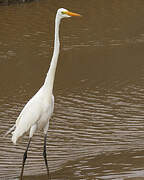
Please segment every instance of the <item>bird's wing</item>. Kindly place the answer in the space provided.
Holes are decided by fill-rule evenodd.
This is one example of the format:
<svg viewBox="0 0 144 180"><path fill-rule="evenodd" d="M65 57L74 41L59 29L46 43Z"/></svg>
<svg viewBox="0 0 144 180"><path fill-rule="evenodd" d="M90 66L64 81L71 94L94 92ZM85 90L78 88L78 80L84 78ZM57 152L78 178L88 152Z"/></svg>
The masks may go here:
<svg viewBox="0 0 144 180"><path fill-rule="evenodd" d="M39 117L40 112L40 108L36 106L38 105L34 104L35 98L34 99L35 95L32 99L30 99L24 107L20 114L19 115L17 119L15 125L14 123L13 127L8 130L4 135L4 137L8 135L8 134L12 132L13 133L12 131L19 126L20 123L23 128L23 130L28 128L33 124L36 122ZM39 111L36 110L38 109ZM32 116L33 114L33 118ZM38 104L39 106L39 103Z"/></svg>
<svg viewBox="0 0 144 180"><path fill-rule="evenodd" d="M39 118L41 114L42 108L43 92L43 88L41 87L37 93L30 99L24 107L23 109L19 115L16 121L16 128L19 124L20 123L28 123L30 125L34 124Z"/></svg>
<svg viewBox="0 0 144 180"><path fill-rule="evenodd" d="M17 139L20 137L30 129L40 118L42 109L41 104L40 102L37 102L35 98L33 99L32 99L27 103L22 111L19 116L16 122L16 128L13 132L12 139L13 143L16 144Z"/></svg>
<svg viewBox="0 0 144 180"><path fill-rule="evenodd" d="M8 134L12 132L13 133L12 131L20 125L22 128L23 126L23 131L24 129L26 130L33 124L36 122L39 117L40 112L40 108L38 107L37 107L39 104L38 102L38 105L36 104L34 104L35 99L33 98L31 99L30 99L24 107L20 114L19 115L17 119L15 125L14 123L13 127L8 130L4 135L4 137L8 135Z"/></svg>
<svg viewBox="0 0 144 180"><path fill-rule="evenodd" d="M28 127L28 129L37 121L38 121L41 115L42 108L41 106L41 102L39 101L37 100L39 99L34 98L30 99L23 109L16 121L16 129L19 126L23 127L24 130L24 126L26 128L25 131Z"/></svg>
<svg viewBox="0 0 144 180"><path fill-rule="evenodd" d="M15 145L17 140L17 139L23 135L25 133L34 125L38 122L45 111L50 108L51 102L51 97L50 95L47 99L43 91L43 88L41 88L28 102L23 109L20 114L16 121L16 128L13 133L12 140L14 143Z"/></svg>

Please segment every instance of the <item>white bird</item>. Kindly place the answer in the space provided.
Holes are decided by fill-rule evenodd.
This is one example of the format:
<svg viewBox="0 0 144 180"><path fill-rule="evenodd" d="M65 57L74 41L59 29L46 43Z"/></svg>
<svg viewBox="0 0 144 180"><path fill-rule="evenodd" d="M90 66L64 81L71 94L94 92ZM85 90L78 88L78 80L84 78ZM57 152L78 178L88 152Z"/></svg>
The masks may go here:
<svg viewBox="0 0 144 180"><path fill-rule="evenodd" d="M55 21L55 33L54 46L54 50L49 70L45 79L45 81L43 85L39 90L27 103L21 112L17 119L15 124L6 134L6 135L12 131L12 141L15 145L17 141L17 140L27 132L29 131L29 141L25 152L23 158L22 168L20 178L22 180L24 167L27 156L27 152L33 135L36 131L36 130L40 130L43 129L44 131L44 147L43 154L47 170L47 174L49 178L49 172L46 154L46 143L47 133L49 126L49 121L53 113L54 109L54 105L53 86L54 82L55 74L58 58L60 46L59 35L59 27L61 19L66 18L73 16L80 16L80 14L74 13L71 12L63 8L61 8L57 10Z"/></svg>

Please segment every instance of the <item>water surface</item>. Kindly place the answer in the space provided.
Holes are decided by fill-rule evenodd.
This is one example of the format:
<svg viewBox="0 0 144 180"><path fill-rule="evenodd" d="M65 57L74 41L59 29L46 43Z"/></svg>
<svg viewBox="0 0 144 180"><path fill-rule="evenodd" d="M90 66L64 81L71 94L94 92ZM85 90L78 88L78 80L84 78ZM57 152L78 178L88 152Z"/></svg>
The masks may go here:
<svg viewBox="0 0 144 180"><path fill-rule="evenodd" d="M50 126L48 134L47 155L52 179L57 180L81 180L104 179L115 179L119 180L124 179L130 180L137 179L143 179L144 175L144 105L144 14L144 2L140 0L133 0L121 1L107 0L71 1L42 0L34 2L0 7L0 106L0 179L5 180L10 179L17 180L19 176L20 172L22 157L28 141L27 135L16 146L12 144L10 135L3 139L3 134L13 125L17 117L27 101L32 97L43 84L50 62L53 49L54 27L54 20L56 11L60 6L82 14L83 18L73 18L63 20L60 31L61 47L60 55L57 69L54 89L55 101L55 109L54 114L50 122ZM24 175L24 180L41 179L47 179L44 161L42 156L43 148L43 132L37 132L32 141L25 168Z"/></svg>

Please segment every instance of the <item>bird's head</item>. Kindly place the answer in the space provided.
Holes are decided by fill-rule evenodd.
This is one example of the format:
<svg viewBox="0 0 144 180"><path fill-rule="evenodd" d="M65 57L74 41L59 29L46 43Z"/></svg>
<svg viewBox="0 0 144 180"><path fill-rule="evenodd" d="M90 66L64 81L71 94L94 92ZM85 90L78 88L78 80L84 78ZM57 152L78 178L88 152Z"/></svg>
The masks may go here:
<svg viewBox="0 0 144 180"><path fill-rule="evenodd" d="M80 14L74 13L69 11L69 10L62 8L61 8L57 10L57 14L61 19L64 18L68 18L74 16L82 16Z"/></svg>

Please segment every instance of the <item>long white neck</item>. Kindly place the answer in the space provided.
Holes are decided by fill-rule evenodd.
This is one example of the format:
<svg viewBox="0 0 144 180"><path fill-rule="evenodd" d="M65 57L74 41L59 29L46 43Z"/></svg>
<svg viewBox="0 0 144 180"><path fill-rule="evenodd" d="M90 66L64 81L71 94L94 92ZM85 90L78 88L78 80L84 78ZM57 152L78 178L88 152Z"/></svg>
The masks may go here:
<svg viewBox="0 0 144 180"><path fill-rule="evenodd" d="M48 93L52 93L53 89L54 80L55 76L55 73L57 64L59 52L60 47L59 34L59 27L61 18L60 20L59 16L56 15L55 22L55 36L54 45L54 49L52 58L49 70L46 77L44 84L44 86L48 92Z"/></svg>

